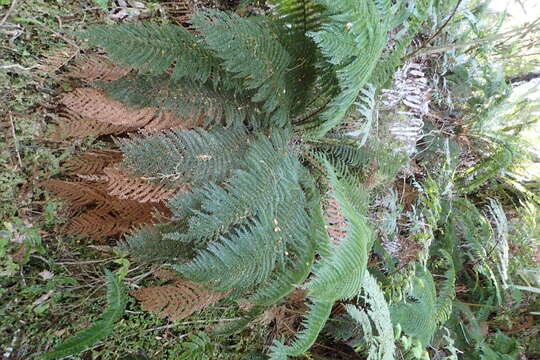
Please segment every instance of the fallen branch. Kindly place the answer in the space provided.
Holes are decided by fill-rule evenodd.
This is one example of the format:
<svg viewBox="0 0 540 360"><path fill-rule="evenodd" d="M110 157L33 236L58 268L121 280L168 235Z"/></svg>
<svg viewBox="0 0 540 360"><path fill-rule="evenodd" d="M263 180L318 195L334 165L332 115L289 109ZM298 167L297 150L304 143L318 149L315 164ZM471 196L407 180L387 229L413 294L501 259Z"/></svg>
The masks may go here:
<svg viewBox="0 0 540 360"><path fill-rule="evenodd" d="M33 69L39 67L36 65L29 67L25 67L21 65L17 64L10 64L8 65L0 65L0 70L15 69L17 69L25 71L29 71Z"/></svg>

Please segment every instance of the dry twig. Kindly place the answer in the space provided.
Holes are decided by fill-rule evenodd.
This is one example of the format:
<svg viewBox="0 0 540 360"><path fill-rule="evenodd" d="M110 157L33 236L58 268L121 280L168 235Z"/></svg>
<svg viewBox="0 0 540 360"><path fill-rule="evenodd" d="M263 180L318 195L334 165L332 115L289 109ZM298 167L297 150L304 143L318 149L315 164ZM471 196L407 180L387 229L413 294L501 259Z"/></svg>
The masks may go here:
<svg viewBox="0 0 540 360"><path fill-rule="evenodd" d="M12 0L11 4L9 8L4 16L0 21L0 25L3 25L7 20L14 8L17 2L17 0Z"/></svg>
<svg viewBox="0 0 540 360"><path fill-rule="evenodd" d="M22 161L20 154L18 143L18 141L16 137L15 128L13 120L11 113L9 114L10 124L11 122L12 135L14 139L14 143L15 149L20 167L22 170L23 166Z"/></svg>

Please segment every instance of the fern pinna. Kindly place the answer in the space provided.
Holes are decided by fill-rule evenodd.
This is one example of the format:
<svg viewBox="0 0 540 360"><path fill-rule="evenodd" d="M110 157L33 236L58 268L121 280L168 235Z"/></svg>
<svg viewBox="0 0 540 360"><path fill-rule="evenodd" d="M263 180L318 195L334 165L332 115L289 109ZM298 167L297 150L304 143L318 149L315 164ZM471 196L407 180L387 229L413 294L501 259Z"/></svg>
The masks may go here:
<svg viewBox="0 0 540 360"><path fill-rule="evenodd" d="M97 167L102 175L100 189L106 188L113 197L147 206L166 202L167 210L146 225L139 221L137 230L127 237L123 247L142 260L168 265L179 277L172 285L134 293L148 308L175 317L184 316L225 296L230 299L247 298L252 305L244 320L230 328L237 328L299 288L308 289L308 310L296 339L290 343L275 341L271 348L271 360L303 355L313 345L337 301L358 297L364 287L372 304L384 302L374 278L365 276L374 236L367 213L371 190L395 177L404 155L390 150L368 135L373 118L370 112L377 90L391 81L400 56L422 24L432 1L393 2L384 0L279 0L266 16L246 16L215 10L201 10L191 15L189 28L171 24L141 23L93 26L80 35L92 46L103 48L119 69L106 65L101 73L81 64L69 74L91 83L95 87L78 89L62 98L69 124L79 120L83 135L132 133L115 139L123 160ZM372 340L375 347L389 332L388 316L401 312L400 308L383 309L385 319L373 320L381 333ZM386 359L394 353L393 338L377 353ZM356 320L362 313L352 306L347 309ZM184 294L186 303L182 304L175 294ZM81 125L85 121L102 127Z"/></svg>

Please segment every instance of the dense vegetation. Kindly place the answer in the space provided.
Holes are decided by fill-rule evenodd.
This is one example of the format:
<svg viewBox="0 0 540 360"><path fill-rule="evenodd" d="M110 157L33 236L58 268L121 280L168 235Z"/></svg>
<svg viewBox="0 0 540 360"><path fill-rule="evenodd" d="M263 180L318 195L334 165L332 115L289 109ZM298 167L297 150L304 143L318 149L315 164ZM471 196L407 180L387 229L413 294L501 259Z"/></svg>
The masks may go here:
<svg viewBox="0 0 540 360"><path fill-rule="evenodd" d="M487 3L475 1L279 0L272 1L210 2L183 1L152 5L163 17L112 24L88 24L85 30L61 35L70 47L49 53L37 68L59 86L46 105L54 127L49 135L52 144L71 144L56 175L36 175L36 197L42 196L43 232L79 239L83 244L43 241L40 233L6 199L6 228L2 240L3 302L25 293L23 271L41 266L100 264L89 279L61 277L48 270L39 272L49 289L28 308L47 314L49 297L60 307L71 301L54 290L62 287L70 295L80 289L90 298L107 281L107 307L85 330L55 340L56 346L27 343L33 349L17 349L21 331L2 327L2 336L11 343L6 358L60 358L71 355L103 357L131 353L127 358L211 359L285 359L305 356L318 359L514 359L538 355L539 278L538 209L538 154L531 131L538 123L537 105L517 86L535 78L540 19L509 30L504 15L491 12ZM144 329L177 329L167 354L142 339L140 351L106 342L121 335L126 323L143 316L135 305L158 315L136 321L159 323L158 317L168 318L172 324L129 327L141 339L149 337ZM53 261L49 252L58 247L101 250L107 258L72 261ZM5 152L18 168L23 166L11 111L8 116L13 132L13 152ZM65 226L52 228L60 210L68 217ZM84 315L94 311L84 302L71 306ZM6 304L2 315L6 317L16 306ZM57 207L55 197L64 199L64 211ZM60 331L53 323L39 331Z"/></svg>

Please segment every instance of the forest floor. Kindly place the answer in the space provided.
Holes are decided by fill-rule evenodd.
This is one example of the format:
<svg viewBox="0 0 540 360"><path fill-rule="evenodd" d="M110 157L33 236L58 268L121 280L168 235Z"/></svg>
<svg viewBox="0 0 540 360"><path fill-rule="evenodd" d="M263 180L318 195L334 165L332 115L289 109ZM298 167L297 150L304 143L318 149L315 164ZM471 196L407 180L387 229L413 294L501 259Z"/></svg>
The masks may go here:
<svg viewBox="0 0 540 360"><path fill-rule="evenodd" d="M62 162L77 152L99 144L94 140L55 142L47 141L55 115L51 105L60 92L69 89L70 83L52 75L80 50L68 34L92 23L114 21L114 15L123 10L122 16L161 16L159 4L147 2L143 10L134 8L116 9L115 13L103 11L99 6L104 1L0 0L0 134L0 282L0 356L4 359L37 359L38 355L90 323L102 312L106 301L103 270L123 271L130 286L136 288L139 283L147 283L148 268L131 264L125 254L114 250L107 244L97 244L83 238L59 235L68 215L59 202L47 196L39 186L40 182L58 174ZM177 359L195 342L206 336L201 330L216 325L207 318L235 318L234 307L213 308L173 324L141 309L132 298L127 307L126 315L107 339L81 354L77 359L143 359L148 358ZM234 359L234 354L245 354L255 351L253 337L259 335L248 333L230 341L226 339L220 344L205 343L205 348L197 350L201 359Z"/></svg>

